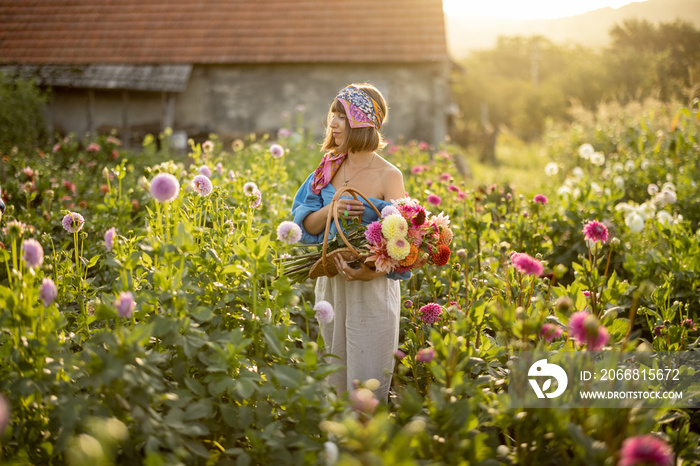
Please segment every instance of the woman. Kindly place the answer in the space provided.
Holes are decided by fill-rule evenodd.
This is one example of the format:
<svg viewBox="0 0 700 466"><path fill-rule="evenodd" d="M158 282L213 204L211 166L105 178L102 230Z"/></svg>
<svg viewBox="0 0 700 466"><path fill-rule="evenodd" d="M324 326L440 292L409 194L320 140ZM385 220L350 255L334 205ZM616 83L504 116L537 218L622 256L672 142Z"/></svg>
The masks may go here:
<svg viewBox="0 0 700 466"><path fill-rule="evenodd" d="M327 151L318 167L307 179L296 194L292 210L294 220L303 230L302 242L309 244L322 243L330 203L336 191L344 186L355 188L366 196L380 211L393 200L405 197L403 178L400 170L380 156L376 151L385 145L379 131L387 115L387 107L384 97L374 86L367 84L353 84L340 91L330 108L323 151ZM321 277L317 280L315 292L316 301L328 301L333 305L335 316L331 324L321 324L321 334L326 346L326 352L339 357L347 369L329 375L329 382L339 393L352 390L354 381L363 382L371 378L379 380L381 386L374 392L379 400L387 400L394 364L394 354L398 346L400 307L400 285L397 279L406 279L410 274L386 274L377 272L363 263L356 268L351 267L342 257L336 257L336 265L340 273L333 278ZM376 212L360 198L343 197L337 204L338 211L347 219L359 218L364 225L377 220ZM336 234L335 226L332 222L329 237Z"/></svg>

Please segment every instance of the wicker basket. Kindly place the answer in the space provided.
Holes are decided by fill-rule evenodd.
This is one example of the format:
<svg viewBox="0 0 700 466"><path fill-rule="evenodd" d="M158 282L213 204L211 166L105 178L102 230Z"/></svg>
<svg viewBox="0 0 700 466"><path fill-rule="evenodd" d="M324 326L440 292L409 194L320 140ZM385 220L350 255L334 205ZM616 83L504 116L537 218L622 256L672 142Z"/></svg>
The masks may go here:
<svg viewBox="0 0 700 466"><path fill-rule="evenodd" d="M342 195L347 193L351 194L357 201L358 196L364 199L375 212L381 217L380 211L369 199L356 189L349 187L342 187L337 191L332 200L326 221L322 250L322 255L313 266L309 272L309 276L312 280L321 276L332 277L336 276L339 272L336 268L334 257L339 254L347 261L361 258L361 253L353 246L349 242L343 232L338 218L337 205ZM331 219L335 222L337 231L346 246L332 251L328 253L328 241Z"/></svg>

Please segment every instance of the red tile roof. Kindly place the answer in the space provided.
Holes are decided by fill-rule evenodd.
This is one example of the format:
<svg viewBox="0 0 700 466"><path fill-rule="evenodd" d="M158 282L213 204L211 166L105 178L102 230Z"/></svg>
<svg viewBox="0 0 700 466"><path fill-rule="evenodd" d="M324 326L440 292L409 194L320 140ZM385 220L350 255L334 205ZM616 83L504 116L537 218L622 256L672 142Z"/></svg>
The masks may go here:
<svg viewBox="0 0 700 466"><path fill-rule="evenodd" d="M447 60L444 17L440 0L0 0L0 63L43 64L185 64L356 62L431 62Z"/></svg>

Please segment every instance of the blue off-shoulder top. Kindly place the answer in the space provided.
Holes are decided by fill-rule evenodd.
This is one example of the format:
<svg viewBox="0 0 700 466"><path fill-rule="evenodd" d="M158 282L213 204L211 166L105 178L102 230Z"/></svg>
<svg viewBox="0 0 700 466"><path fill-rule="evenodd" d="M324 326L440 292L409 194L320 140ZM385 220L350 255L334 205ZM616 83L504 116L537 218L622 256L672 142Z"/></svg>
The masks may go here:
<svg viewBox="0 0 700 466"><path fill-rule="evenodd" d="M302 233L301 243L306 244L319 244L323 242L324 232L314 235L307 232L303 225L304 219L311 213L319 210L324 206L331 203L332 199L336 193L335 187L330 183L321 189L320 194L315 194L311 189L311 185L313 181L314 173L311 173L299 189L295 195L292 208L293 221L300 226ZM362 197L358 197L366 207L361 218L362 224L366 225L374 221L379 220L377 214ZM393 280L408 280L411 276L411 272L395 273L397 272L391 272L385 275ZM391 203L387 201L370 197L371 202L375 205L380 212L385 207ZM331 222L329 232L329 238L333 238L337 233L335 222ZM348 195L341 197L349 198L353 197Z"/></svg>

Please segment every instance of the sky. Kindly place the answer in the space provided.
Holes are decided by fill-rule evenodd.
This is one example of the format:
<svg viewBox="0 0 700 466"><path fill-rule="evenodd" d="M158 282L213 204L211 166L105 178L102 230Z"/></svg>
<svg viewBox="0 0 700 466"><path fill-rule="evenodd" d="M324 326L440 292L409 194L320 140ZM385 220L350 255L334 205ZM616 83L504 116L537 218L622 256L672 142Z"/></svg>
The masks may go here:
<svg viewBox="0 0 700 466"><path fill-rule="evenodd" d="M576 15L589 11L607 7L617 8L636 1L646 1L644 0L443 0L443 9L447 15L497 18L506 19L550 19Z"/></svg>

